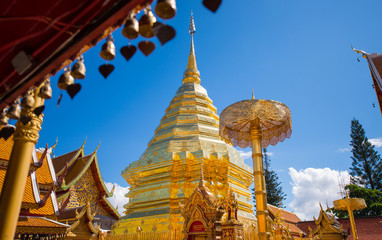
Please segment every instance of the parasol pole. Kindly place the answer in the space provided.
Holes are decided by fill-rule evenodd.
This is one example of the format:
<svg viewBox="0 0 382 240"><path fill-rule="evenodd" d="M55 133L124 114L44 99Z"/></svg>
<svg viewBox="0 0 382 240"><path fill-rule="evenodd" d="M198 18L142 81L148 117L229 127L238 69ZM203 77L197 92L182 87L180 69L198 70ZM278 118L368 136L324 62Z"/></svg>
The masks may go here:
<svg viewBox="0 0 382 240"><path fill-rule="evenodd" d="M347 206L348 214L349 212L349 217L351 225L353 237L354 240L358 240L358 237L356 228L354 218L353 209L351 209L351 205L350 201L346 201L348 202ZM347 199L349 199L348 197Z"/></svg>
<svg viewBox="0 0 382 240"><path fill-rule="evenodd" d="M267 202L264 171L263 162L263 158L261 145L261 141L262 135L260 127L260 121L258 117L250 122L250 132L252 147L252 153L254 176L255 195L256 203L256 212L258 224L258 232L260 240L264 240L269 239L270 234L267 230L267 216L268 218Z"/></svg>

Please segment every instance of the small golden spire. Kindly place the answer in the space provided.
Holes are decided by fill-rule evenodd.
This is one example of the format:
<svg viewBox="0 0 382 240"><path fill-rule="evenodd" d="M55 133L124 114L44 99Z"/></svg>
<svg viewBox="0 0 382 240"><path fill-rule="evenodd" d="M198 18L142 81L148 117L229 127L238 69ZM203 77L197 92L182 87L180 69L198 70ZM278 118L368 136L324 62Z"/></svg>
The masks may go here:
<svg viewBox="0 0 382 240"><path fill-rule="evenodd" d="M96 148L93 153L97 153L97 151L101 144L101 139L100 142L98 146Z"/></svg>
<svg viewBox="0 0 382 240"><path fill-rule="evenodd" d="M191 44L190 51L188 59L187 67L184 74L183 80L183 84L186 83L191 82L200 83L200 74L197 68L195 53L193 36L196 31L193 15L192 10L191 12L191 17L189 29L189 33L191 34Z"/></svg>
<svg viewBox="0 0 382 240"><path fill-rule="evenodd" d="M252 87L252 99L255 99L254 95L254 91Z"/></svg>

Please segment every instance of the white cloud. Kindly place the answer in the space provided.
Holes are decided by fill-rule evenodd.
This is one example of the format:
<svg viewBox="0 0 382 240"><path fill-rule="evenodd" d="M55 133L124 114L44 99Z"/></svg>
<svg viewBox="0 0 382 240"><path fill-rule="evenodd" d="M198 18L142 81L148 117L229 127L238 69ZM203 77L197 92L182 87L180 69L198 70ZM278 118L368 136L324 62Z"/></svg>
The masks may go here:
<svg viewBox="0 0 382 240"><path fill-rule="evenodd" d="M376 148L378 148L382 147L382 138L372 138L374 139L369 139L369 142L373 144Z"/></svg>
<svg viewBox="0 0 382 240"><path fill-rule="evenodd" d="M243 159L250 159L252 156L252 151L251 150L246 152L242 151L243 150L238 150L238 151Z"/></svg>
<svg viewBox="0 0 382 240"><path fill-rule="evenodd" d="M312 220L314 215L317 219L320 210L319 204L320 202L325 209L328 202L329 207L332 207L333 201L341 198L339 183L340 180L345 184L349 184L349 173L346 171L342 171L332 170L328 168L319 169L309 168L297 171L295 168L289 168L289 174L292 179L291 185L293 186L292 191L293 195L293 199L289 206L293 209L295 214L301 218L301 220Z"/></svg>
<svg viewBox="0 0 382 240"><path fill-rule="evenodd" d="M116 208L118 205L118 212L123 216L124 214L122 213L126 210L123 207L129 200L130 199L124 196L128 193L129 189L128 187L123 187L116 183L105 182L105 185L110 192L115 184L115 188L113 196L109 198L108 199L112 205Z"/></svg>
<svg viewBox="0 0 382 240"><path fill-rule="evenodd" d="M251 150L246 152L241 150L238 150L238 151L243 159L251 159L252 157L252 152ZM273 152L267 152L268 157L269 156L273 156L274 155Z"/></svg>
<svg viewBox="0 0 382 240"><path fill-rule="evenodd" d="M345 152L349 152L352 150L349 148L339 148L338 151L339 152L343 153Z"/></svg>

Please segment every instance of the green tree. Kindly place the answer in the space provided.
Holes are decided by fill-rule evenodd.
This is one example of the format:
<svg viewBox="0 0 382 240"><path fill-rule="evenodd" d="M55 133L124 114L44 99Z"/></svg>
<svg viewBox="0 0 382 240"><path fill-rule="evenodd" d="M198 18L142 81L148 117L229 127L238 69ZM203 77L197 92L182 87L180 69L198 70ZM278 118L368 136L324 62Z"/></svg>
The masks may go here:
<svg viewBox="0 0 382 240"><path fill-rule="evenodd" d="M361 216L382 216L382 192L378 190L374 189L367 189L353 184L345 186L347 187L344 188L349 191L349 197L354 198L363 198L367 204L367 208L358 211L354 211L354 216L358 217ZM344 218L348 217L348 212L346 211L340 211L332 209L331 209L336 216L340 218Z"/></svg>
<svg viewBox="0 0 382 240"><path fill-rule="evenodd" d="M375 189L382 190L382 163L381 158L377 151L374 150L374 146L369 142L367 137L365 136L365 132L358 120L354 119L351 122L351 140L350 145L352 148L352 167L350 167L351 172L350 172L352 183L362 186L366 187L368 189Z"/></svg>
<svg viewBox="0 0 382 240"><path fill-rule="evenodd" d="M286 194L283 192L282 187L276 172L275 171L271 169L271 161L266 148L264 148L263 151L264 171L265 177L265 181L267 193L267 201L268 203L278 207L283 207L283 202L286 198ZM254 192L253 194L254 198L254 201L256 204Z"/></svg>

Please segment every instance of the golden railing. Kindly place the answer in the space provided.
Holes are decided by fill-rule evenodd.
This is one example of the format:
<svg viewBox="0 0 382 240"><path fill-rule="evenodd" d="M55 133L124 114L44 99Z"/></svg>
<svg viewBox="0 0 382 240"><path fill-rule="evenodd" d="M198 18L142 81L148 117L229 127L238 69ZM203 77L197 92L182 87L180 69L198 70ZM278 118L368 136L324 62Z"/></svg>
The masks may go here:
<svg viewBox="0 0 382 240"><path fill-rule="evenodd" d="M154 231L149 232L129 233L122 234L116 235L109 235L104 238L106 240L183 240L184 236L184 235L181 230L176 230L174 231L158 231L154 232Z"/></svg>

